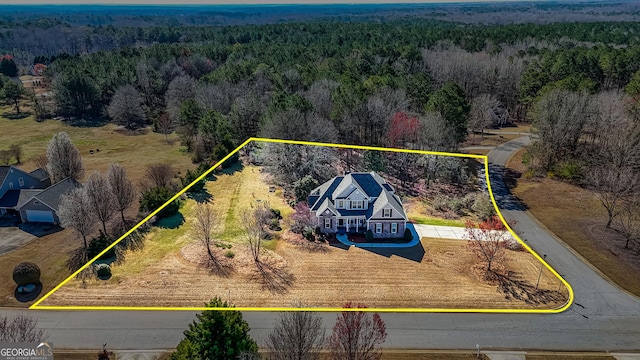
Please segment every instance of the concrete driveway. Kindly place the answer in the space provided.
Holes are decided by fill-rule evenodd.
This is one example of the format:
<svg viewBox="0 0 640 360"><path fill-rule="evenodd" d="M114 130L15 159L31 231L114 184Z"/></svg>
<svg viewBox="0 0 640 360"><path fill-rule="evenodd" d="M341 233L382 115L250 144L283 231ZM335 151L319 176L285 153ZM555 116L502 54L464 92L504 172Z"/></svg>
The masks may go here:
<svg viewBox="0 0 640 360"><path fill-rule="evenodd" d="M5 215L0 218L0 255L4 254L23 246L27 244L37 237L23 230L18 227L19 223L19 218L16 224L16 217Z"/></svg>

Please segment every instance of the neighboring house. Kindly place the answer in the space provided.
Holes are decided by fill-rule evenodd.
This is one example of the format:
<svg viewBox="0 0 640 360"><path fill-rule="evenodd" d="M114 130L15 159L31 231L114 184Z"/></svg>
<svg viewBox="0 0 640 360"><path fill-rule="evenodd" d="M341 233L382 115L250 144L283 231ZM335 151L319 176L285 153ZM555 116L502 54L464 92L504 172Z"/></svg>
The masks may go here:
<svg viewBox="0 0 640 360"><path fill-rule="evenodd" d="M36 190L23 190L20 195L18 209L23 222L39 222L59 224L60 220L57 213L63 195L67 194L76 188L81 187L81 184L70 177L51 186L44 190L35 193ZM27 192L23 197L22 192Z"/></svg>
<svg viewBox="0 0 640 360"><path fill-rule="evenodd" d="M367 173L350 173L343 176L337 176L321 185L312 191L307 199L312 213L316 216L321 232L329 234L336 233L365 233L368 229L372 231L374 238L387 238L402 237L406 228L407 218L400 199L394 192L394 188L375 172Z"/></svg>
<svg viewBox="0 0 640 360"><path fill-rule="evenodd" d="M35 76L42 76L47 68L47 66L43 64L39 63L33 65L31 65L29 70L29 74Z"/></svg>
<svg viewBox="0 0 640 360"><path fill-rule="evenodd" d="M59 224L59 219L57 213L60 202L62 196L77 187L82 186L73 179L66 179L53 185L51 183L47 173L42 169L37 169L28 173L14 166L0 166L0 216L9 213L19 214L23 222L38 222Z"/></svg>

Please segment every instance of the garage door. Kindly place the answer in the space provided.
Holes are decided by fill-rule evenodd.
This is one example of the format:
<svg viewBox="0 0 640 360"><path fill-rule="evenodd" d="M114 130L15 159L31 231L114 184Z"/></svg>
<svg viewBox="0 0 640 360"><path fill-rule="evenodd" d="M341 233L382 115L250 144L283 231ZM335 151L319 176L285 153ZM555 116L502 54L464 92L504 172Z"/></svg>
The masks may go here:
<svg viewBox="0 0 640 360"><path fill-rule="evenodd" d="M40 222L53 223L54 221L53 213L51 211L33 210L26 210L26 213L27 221L32 222Z"/></svg>

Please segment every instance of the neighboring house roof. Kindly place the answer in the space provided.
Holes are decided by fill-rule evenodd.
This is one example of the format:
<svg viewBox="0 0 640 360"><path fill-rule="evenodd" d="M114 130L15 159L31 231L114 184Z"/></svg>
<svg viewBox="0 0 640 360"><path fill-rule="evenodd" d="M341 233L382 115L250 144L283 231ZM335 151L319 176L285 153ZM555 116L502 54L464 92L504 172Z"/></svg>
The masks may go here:
<svg viewBox="0 0 640 360"><path fill-rule="evenodd" d="M40 168L33 171L29 173L17 167L13 166L6 165L4 166L0 166L0 187L8 177L12 169L32 178L40 182L41 189L45 189L51 185L48 174L44 170Z"/></svg>
<svg viewBox="0 0 640 360"><path fill-rule="evenodd" d="M48 179L49 177L48 173L43 169L41 168L37 168L39 169L34 170L28 174L35 178L41 181Z"/></svg>
<svg viewBox="0 0 640 360"><path fill-rule="evenodd" d="M9 190L1 197L0 198L0 207L5 208L13 208L17 205L20 192L20 190Z"/></svg>
<svg viewBox="0 0 640 360"><path fill-rule="evenodd" d="M80 183L70 178L68 178L49 187L34 197L35 198L53 210L57 211L61 201L62 196L72 191L73 190L82 186Z"/></svg>
<svg viewBox="0 0 640 360"><path fill-rule="evenodd" d="M16 207L20 208L35 196L39 194L45 190L39 189L40 190L32 189L21 189L20 193Z"/></svg>
<svg viewBox="0 0 640 360"><path fill-rule="evenodd" d="M377 212L388 205L397 211L393 212L406 220L407 218L400 199L394 192L393 187L387 183L384 179L374 172L367 173L351 173L344 176L338 176L324 183L312 191L308 200L311 210L319 214L329 209L335 214L339 214L342 216L366 216L366 218L370 218ZM373 199L367 209L358 210L346 209L336 209L335 204L338 195L344 193L347 197L351 192L345 192L350 188L350 184L353 191L359 190L368 198ZM391 219L400 217L395 215Z"/></svg>
<svg viewBox="0 0 640 360"><path fill-rule="evenodd" d="M40 180L42 180L49 177L46 171L41 168L39 168L30 172L29 174L34 177Z"/></svg>
<svg viewBox="0 0 640 360"><path fill-rule="evenodd" d="M5 179L9 173L11 166L10 166L2 165L4 166L0 166L0 186L2 185Z"/></svg>
<svg viewBox="0 0 640 360"><path fill-rule="evenodd" d="M10 54L6 54L1 57L0 56L0 61L5 60L5 59L8 60L12 60L14 59L13 55Z"/></svg>

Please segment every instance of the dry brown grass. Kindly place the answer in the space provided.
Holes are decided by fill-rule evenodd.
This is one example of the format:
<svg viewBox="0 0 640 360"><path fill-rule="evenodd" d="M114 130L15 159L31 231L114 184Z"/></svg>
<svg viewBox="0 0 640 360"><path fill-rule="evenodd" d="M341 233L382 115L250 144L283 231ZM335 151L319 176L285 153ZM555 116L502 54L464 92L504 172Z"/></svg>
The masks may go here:
<svg viewBox="0 0 640 360"><path fill-rule="evenodd" d="M108 281L92 281L87 288L82 288L77 280L73 280L41 304L44 305L150 306L199 307L214 296L219 296L240 307L288 307L299 301L311 307L341 307L345 301L363 302L374 308L558 308L563 302L531 304L508 299L493 286L479 281L471 270L477 260L467 251L465 240L423 239L421 245L412 249L396 250L383 249L372 251L355 248L346 249L332 246L321 252L312 252L282 240L269 247L287 264L283 271L293 276L293 282L276 291L253 279L245 267L254 265L239 252L246 251L241 243L229 238L236 256L230 261L237 269L226 276L217 276L193 262L184 258L182 249L194 240L182 235L168 236L156 234L165 230L154 230L149 238L143 251L131 254L122 266L113 266L113 277ZM226 178L222 177L208 185L216 207L227 203L228 209L218 208L221 213L233 214L240 209L229 204L233 201L245 202L242 198L253 198L254 194L233 191L234 185L244 189L243 178L255 189L263 189L254 179L259 179L258 172L249 167ZM541 265L527 252L510 252L508 268L515 271L514 277L534 285ZM558 280L544 271L540 287L554 292L558 287ZM224 220L226 226L238 226L236 221L230 222ZM225 228L223 233L234 233L233 229ZM152 251L157 246L165 250ZM226 195L231 201L223 200Z"/></svg>
<svg viewBox="0 0 640 360"><path fill-rule="evenodd" d="M144 135L135 136L122 134L117 131L117 127L111 124L99 127L73 127L58 121L50 120L38 123L32 116L18 120L11 120L0 116L0 149L13 143L21 144L24 152L23 164L17 165L27 171L36 168L31 158L45 153L47 144L53 135L60 131L66 131L81 152L86 172L89 173L94 170L106 171L110 163L120 162L127 171L128 176L136 183L143 177L145 165L162 162L171 163L176 169L183 172L187 169L194 167L189 158L183 151L179 143L167 144L163 135L150 132ZM37 263L42 269L43 295L64 280L69 274L64 264L67 259L67 253L81 244L81 240L72 231L63 231L37 239L23 247L0 257L0 306L28 306L33 303L20 303L13 299L14 285L11 274L14 266L23 261L31 261ZM127 214L132 217L138 212L135 205ZM2 107L0 113L11 111L10 107ZM97 148L101 150L91 155L88 150Z"/></svg>
<svg viewBox="0 0 640 360"><path fill-rule="evenodd" d="M607 217L605 210L592 192L579 187L552 179L528 179L520 178L512 192L528 206L530 211L539 221L589 262L603 273L619 286L636 295L640 295L640 278L635 275L640 271L640 254L624 248L625 242L622 236L614 230L605 228ZM509 168L521 172L524 168L521 162L522 151L512 158L509 164Z"/></svg>

